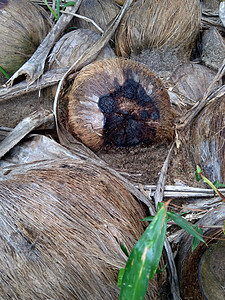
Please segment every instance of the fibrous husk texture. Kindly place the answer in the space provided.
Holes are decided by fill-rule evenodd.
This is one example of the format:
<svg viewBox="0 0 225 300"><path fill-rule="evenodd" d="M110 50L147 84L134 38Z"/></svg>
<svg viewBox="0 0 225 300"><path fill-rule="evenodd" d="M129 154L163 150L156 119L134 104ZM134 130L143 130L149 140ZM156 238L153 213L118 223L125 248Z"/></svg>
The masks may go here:
<svg viewBox="0 0 225 300"><path fill-rule="evenodd" d="M46 13L42 8L35 5L26 0L9 0L5 1L1 0L0 3L0 54L0 65L4 70L10 74L14 73L18 69L30 58L49 31L51 26L51 24Z"/></svg>
<svg viewBox="0 0 225 300"><path fill-rule="evenodd" d="M119 55L126 57L128 57L132 51L137 54L144 49L160 48L165 47L173 47L188 50L191 46L196 37L197 33L199 32L200 20L200 9L198 0L161 0L157 1L151 0L139 0L132 5L125 14L121 22L116 35L116 50Z"/></svg>
<svg viewBox="0 0 225 300"><path fill-rule="evenodd" d="M74 299L81 300L118 299L119 289L116 284L119 268L124 267L126 262L126 257L120 247L120 242L124 242L129 252L143 232L145 224L140 219L144 217L144 210L134 198L118 180L117 178L96 165L80 161L64 159L33 164L14 169L2 177L0 181L0 280L0 299L29 299L49 299ZM154 281L150 284L152 289L149 299L154 299L158 289Z"/></svg>
<svg viewBox="0 0 225 300"><path fill-rule="evenodd" d="M193 156L195 163L201 166L205 175L212 181L218 180L220 183L225 181L225 124L224 120L225 100L225 96L223 96L208 104L203 110L196 118L193 124L191 131L191 152Z"/></svg>
<svg viewBox="0 0 225 300"><path fill-rule="evenodd" d="M189 103L194 103L201 100L206 92L209 86L215 77L216 76L216 72L202 65L194 63L186 63L188 64L183 64L176 68L170 79L173 83L173 91L180 96L184 96L186 99L192 101ZM219 81L215 86L217 89L221 84Z"/></svg>
<svg viewBox="0 0 225 300"><path fill-rule="evenodd" d="M103 30L105 30L107 25L119 12L120 10L119 6L113 1L109 0L83 0L78 10L77 14L79 14L88 18L92 20ZM93 30L99 32L94 25L82 19L78 18L76 18L74 22L76 27L81 28L85 28Z"/></svg>
<svg viewBox="0 0 225 300"><path fill-rule="evenodd" d="M152 72L142 65L134 61L120 58L115 58L96 62L83 68L75 79L71 90L68 94L69 102L68 110L69 130L72 134L93 150L99 150L107 146L128 147L143 143L147 144L159 140L172 139L174 131L173 128L173 114L171 109L169 95L160 80L156 78Z"/></svg>
<svg viewBox="0 0 225 300"><path fill-rule="evenodd" d="M63 36L55 45L51 53L49 61L49 69L68 67L72 66L75 61L101 37L100 35L95 32L88 29L78 29L68 33ZM114 51L109 47L111 46L106 46L99 54L96 58L96 60L104 59L114 57L115 55Z"/></svg>

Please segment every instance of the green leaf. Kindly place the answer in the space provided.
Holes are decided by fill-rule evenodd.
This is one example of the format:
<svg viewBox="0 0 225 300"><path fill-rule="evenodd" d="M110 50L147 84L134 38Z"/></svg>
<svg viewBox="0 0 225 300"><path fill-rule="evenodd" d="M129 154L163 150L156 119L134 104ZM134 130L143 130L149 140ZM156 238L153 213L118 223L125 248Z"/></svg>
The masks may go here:
<svg viewBox="0 0 225 300"><path fill-rule="evenodd" d="M47 0L43 0L46 5L53 15L56 20L58 20L56 12L54 11L48 3Z"/></svg>
<svg viewBox="0 0 225 300"><path fill-rule="evenodd" d="M194 226L182 217L177 214L178 213L172 212L167 212L168 216L178 225L185 230L194 237L200 241L205 242L203 238L194 228Z"/></svg>
<svg viewBox="0 0 225 300"><path fill-rule="evenodd" d="M145 221L152 222L152 221L154 217L155 216L150 216L146 217L140 220Z"/></svg>
<svg viewBox="0 0 225 300"><path fill-rule="evenodd" d="M200 242L200 240L198 238L194 237L193 236L192 243L192 252L193 252ZM193 227L198 234L202 236L203 234L203 229L195 225L193 225Z"/></svg>
<svg viewBox="0 0 225 300"><path fill-rule="evenodd" d="M197 165L197 168L195 173L195 177L198 182L201 180L201 176L200 175L202 171L200 167Z"/></svg>
<svg viewBox="0 0 225 300"><path fill-rule="evenodd" d="M158 274L164 272L167 266L167 264L161 269L157 269L156 273Z"/></svg>
<svg viewBox="0 0 225 300"><path fill-rule="evenodd" d="M121 287L122 281L124 274L125 269L123 268L122 267L119 271L117 283L118 288L119 287Z"/></svg>
<svg viewBox="0 0 225 300"><path fill-rule="evenodd" d="M0 66L0 70L9 80L10 77L5 70L1 67Z"/></svg>
<svg viewBox="0 0 225 300"><path fill-rule="evenodd" d="M60 6L61 0L57 0L56 5L56 9L57 21L59 19L60 15Z"/></svg>
<svg viewBox="0 0 225 300"><path fill-rule="evenodd" d="M167 226L167 214L166 210L165 205L163 205L147 228L144 233L139 240L135 245L132 250L129 256L125 269L121 286L120 296L119 300L140 300L144 299L146 293L149 280L153 278L153 277L156 272L162 252Z"/></svg>
<svg viewBox="0 0 225 300"><path fill-rule="evenodd" d="M129 256L129 255L128 251L126 247L123 243L122 241L120 244L120 246L122 250L125 254L128 258Z"/></svg>
<svg viewBox="0 0 225 300"><path fill-rule="evenodd" d="M66 7L70 6L74 6L75 5L75 1L69 1L65 3L63 7L63 11Z"/></svg>
<svg viewBox="0 0 225 300"><path fill-rule="evenodd" d="M213 184L217 189L223 187L225 187L225 184L219 183L217 179L214 183L213 181Z"/></svg>

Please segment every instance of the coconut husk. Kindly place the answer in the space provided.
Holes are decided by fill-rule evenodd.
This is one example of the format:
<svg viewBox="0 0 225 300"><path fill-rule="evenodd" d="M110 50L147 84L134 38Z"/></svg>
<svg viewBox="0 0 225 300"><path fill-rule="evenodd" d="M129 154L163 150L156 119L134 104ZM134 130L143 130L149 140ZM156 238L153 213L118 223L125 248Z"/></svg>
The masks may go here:
<svg viewBox="0 0 225 300"><path fill-rule="evenodd" d="M144 217L145 211L117 178L96 165L79 160L62 159L25 165L18 167L2 169L0 185L1 208L0 237L1 254L0 259L1 270L0 275L1 280L0 297L4 299L24 299L28 296L33 299L53 298L58 299L119 299L119 289L116 284L119 269L125 266L126 257L120 247L120 242L124 243L129 252L143 232L145 225L140 219ZM149 293L146 299L157 299L159 290L157 284L155 280L150 282Z"/></svg>
<svg viewBox="0 0 225 300"><path fill-rule="evenodd" d="M209 86L212 82L216 75L216 72L202 65L193 63L188 63L180 66L176 69L170 78L170 81L173 92L187 104L192 105L201 100L206 92ZM222 85L221 80L215 84L214 89L215 90Z"/></svg>
<svg viewBox="0 0 225 300"><path fill-rule="evenodd" d="M50 19L44 9L33 4L26 0L17 1L17 0L0 1L1 16L0 21L0 38L1 42L0 49L1 56L0 57L0 65L7 73L12 74L18 69L30 58L49 31L51 27Z"/></svg>
<svg viewBox="0 0 225 300"><path fill-rule="evenodd" d="M218 11L219 7L221 1L219 0L201 0L203 9L207 9L205 8L209 9L216 10Z"/></svg>
<svg viewBox="0 0 225 300"><path fill-rule="evenodd" d="M202 300L206 298L204 298L200 289L199 278L199 264L202 257L207 247L205 244L201 243L199 245L193 252L191 251L192 241L192 237L186 233L184 233L180 248L177 257L181 291L182 295L182 299L195 299ZM222 228L225 216L225 209L223 203L221 206L215 209L211 210L195 224L199 226L208 225L208 228L203 228L204 239L207 243L208 247L218 238L223 238ZM223 298L216 298L216 291L214 292L215 297L207 299L213 299L218 300ZM210 288L213 289L216 285L210 285ZM219 230L216 225L221 225ZM217 260L217 265L221 264ZM225 273L223 269L222 273L221 275ZM218 255L215 260L219 259Z"/></svg>
<svg viewBox="0 0 225 300"><path fill-rule="evenodd" d="M214 27L204 31L202 37L202 60L205 65L215 70L219 70L222 65L223 61L225 58L225 40L221 35L218 30Z"/></svg>
<svg viewBox="0 0 225 300"><path fill-rule="evenodd" d="M199 165L202 169L205 175L213 182L217 180L220 182L225 182L225 163L224 159L225 147L225 143L224 118L225 100L225 96L223 96L208 104L203 110L196 118L191 129L191 152L193 156L194 162Z"/></svg>
<svg viewBox="0 0 225 300"><path fill-rule="evenodd" d="M83 0L78 10L77 14L84 16L92 20L103 30L105 30L107 25L113 20L115 16L119 13L120 9L118 5L113 1L109 0L97 0L99 1L91 0ZM99 32L99 30L92 24L80 18L75 18L74 21L73 25L78 27L79 28L84 28Z"/></svg>
<svg viewBox="0 0 225 300"><path fill-rule="evenodd" d="M133 52L136 54L147 48L147 49L167 47L171 47L178 48L183 51L188 55L189 57L192 45L199 31L200 21L200 9L198 0L187 1L179 0L154 1L152 0L140 0L135 2L126 13L118 29L116 36L116 48L117 54L127 57Z"/></svg>
<svg viewBox="0 0 225 300"><path fill-rule="evenodd" d="M153 73L142 65L133 61L119 58L104 60L89 65L82 69L75 79L71 90L64 98L68 97L69 102L68 107L68 128L71 133L89 147L94 150L102 149L106 146L127 147L134 146L141 143L149 144L150 142L160 140L172 140L173 136L173 114L171 108L168 93L158 78L157 80Z"/></svg>
<svg viewBox="0 0 225 300"><path fill-rule="evenodd" d="M49 70L60 68L70 67L96 42L102 37L97 33L88 29L81 28L66 34L56 43L51 53L49 58L48 69ZM102 49L93 61L115 57L115 53L108 44L107 46ZM57 85L55 85L45 91L46 96L54 99L57 87Z"/></svg>
<svg viewBox="0 0 225 300"><path fill-rule="evenodd" d="M77 61L80 56L98 40L100 39L100 35L95 32L88 29L78 29L68 33L63 36L55 45L50 55L48 69L63 68L72 66L75 61ZM99 60L104 59L115 57L115 53L108 44L98 55L95 60Z"/></svg>

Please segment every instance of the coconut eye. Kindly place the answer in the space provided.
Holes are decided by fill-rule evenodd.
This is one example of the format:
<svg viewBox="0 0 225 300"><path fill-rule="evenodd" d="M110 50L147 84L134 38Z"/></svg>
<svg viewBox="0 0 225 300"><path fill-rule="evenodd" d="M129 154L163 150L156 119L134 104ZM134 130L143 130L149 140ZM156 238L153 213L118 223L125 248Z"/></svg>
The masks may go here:
<svg viewBox="0 0 225 300"><path fill-rule="evenodd" d="M147 144L158 140L173 139L173 114L170 105L169 95L160 80L156 79L153 73L139 63L130 60L119 58L114 58L93 63L82 69L76 78L68 96L69 100L68 115L69 131L76 137L93 150L100 150L106 146L125 147L135 146L142 143Z"/></svg>

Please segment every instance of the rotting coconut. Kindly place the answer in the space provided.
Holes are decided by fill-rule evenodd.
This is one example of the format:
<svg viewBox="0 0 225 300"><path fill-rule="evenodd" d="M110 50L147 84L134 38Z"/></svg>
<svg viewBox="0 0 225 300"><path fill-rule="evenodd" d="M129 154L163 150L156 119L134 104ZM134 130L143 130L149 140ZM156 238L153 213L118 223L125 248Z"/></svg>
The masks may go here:
<svg viewBox="0 0 225 300"><path fill-rule="evenodd" d="M117 178L96 165L79 160L62 159L36 163L2 170L0 178L0 254L0 299L26 299L28 294L30 299L76 299L83 300L118 299L119 289L116 284L119 269L125 265L127 259L120 246L121 241L125 244L129 252L144 231L145 223L141 221L145 214L143 207L131 195ZM149 292L147 299L158 299L159 288L155 279L150 281Z"/></svg>
<svg viewBox="0 0 225 300"><path fill-rule="evenodd" d="M224 183L225 181L225 121L224 117L225 103L225 94L223 96L215 100L207 105L203 110L196 118L191 128L191 147L190 152L192 153L195 164L199 164L205 175L212 181L217 181Z"/></svg>
<svg viewBox="0 0 225 300"><path fill-rule="evenodd" d="M119 13L120 9L119 7L114 1L110 0L83 0L77 12L78 15L84 16L94 21L102 30L106 29L107 24L113 20L115 16ZM73 25L78 27L79 28L85 28L96 31L99 33L99 31L94 25L87 21L76 17L74 21Z"/></svg>
<svg viewBox="0 0 225 300"><path fill-rule="evenodd" d="M0 65L7 73L12 74L17 70L30 58L47 34L51 27L50 19L44 9L39 6L33 4L26 0L0 0L0 38L1 42L0 49Z"/></svg>
<svg viewBox="0 0 225 300"><path fill-rule="evenodd" d="M115 44L117 54L126 57L132 56L131 58L142 62L148 66L153 72L165 70L166 65L173 69L181 63L187 62L190 58L192 48L200 27L200 8L198 0L185 1L183 0L162 0L158 1L148 0L138 0L128 9L123 18L117 31ZM172 58L175 54L175 59Z"/></svg>
<svg viewBox="0 0 225 300"><path fill-rule="evenodd" d="M139 144L148 144L155 141L172 140L174 135L173 122L173 113L171 108L169 95L159 79L156 78L152 72L142 65L133 61L120 58L114 58L93 63L82 69L75 79L70 92L65 97L69 98L68 111L68 125L69 131L91 149L96 150L102 149L106 146L126 147L135 146Z"/></svg>

